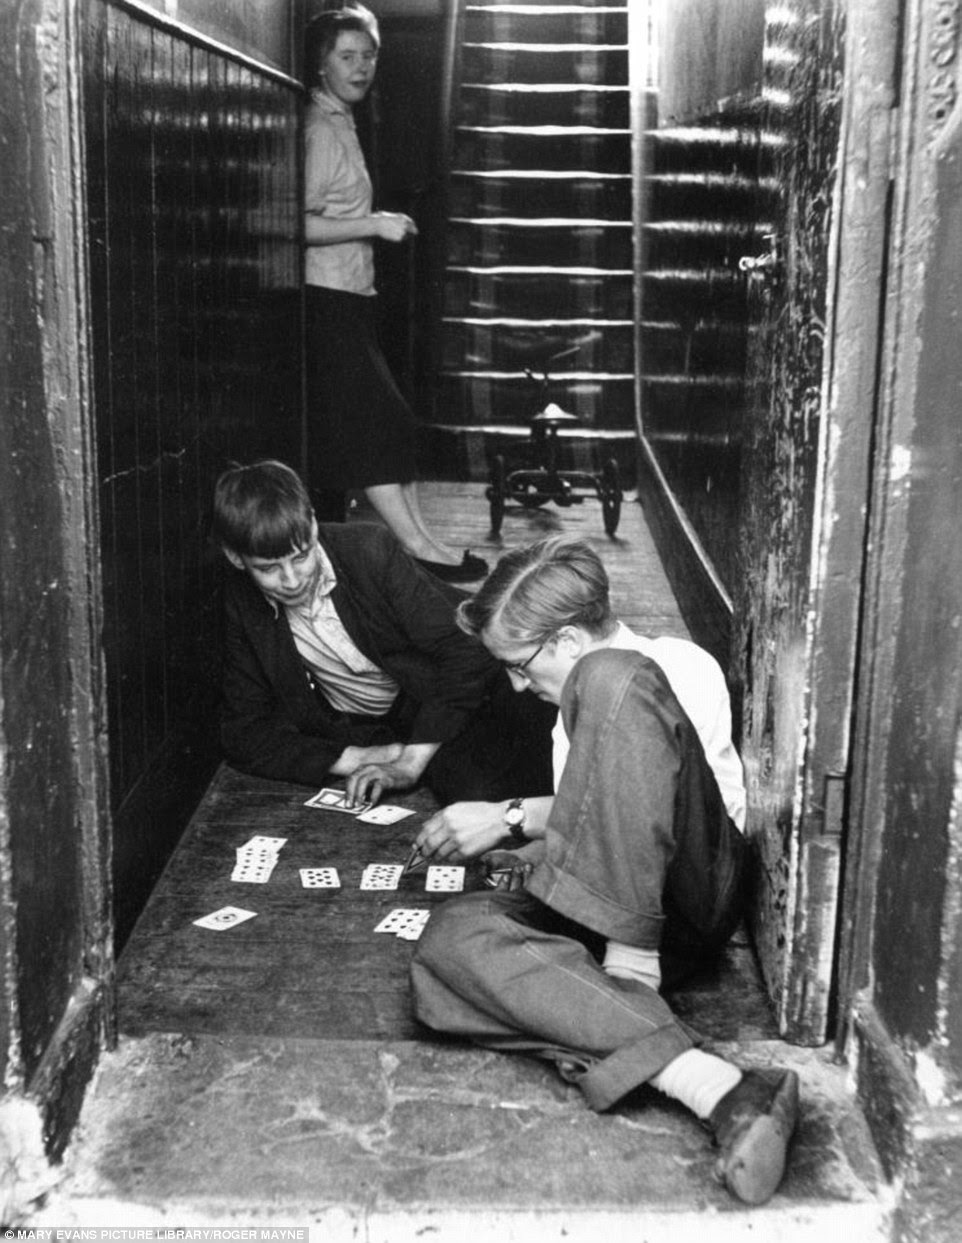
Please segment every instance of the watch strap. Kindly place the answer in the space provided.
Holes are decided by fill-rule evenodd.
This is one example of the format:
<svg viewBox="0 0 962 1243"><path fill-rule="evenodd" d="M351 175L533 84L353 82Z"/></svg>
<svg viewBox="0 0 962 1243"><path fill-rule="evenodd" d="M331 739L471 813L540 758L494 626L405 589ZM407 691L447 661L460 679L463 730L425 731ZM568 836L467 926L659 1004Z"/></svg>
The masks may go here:
<svg viewBox="0 0 962 1243"><path fill-rule="evenodd" d="M519 797L510 800L506 811L515 810L522 810L522 815L520 821L515 823L505 820L506 827L513 841L520 845L526 844L529 840L522 830L525 823L525 818L523 806L523 798Z"/></svg>

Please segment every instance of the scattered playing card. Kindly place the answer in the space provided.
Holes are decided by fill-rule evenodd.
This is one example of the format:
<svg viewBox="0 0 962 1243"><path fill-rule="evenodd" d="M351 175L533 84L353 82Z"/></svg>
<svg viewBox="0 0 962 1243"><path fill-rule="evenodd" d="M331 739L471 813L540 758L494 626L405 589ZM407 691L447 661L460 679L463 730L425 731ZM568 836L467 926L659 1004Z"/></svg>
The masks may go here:
<svg viewBox="0 0 962 1243"><path fill-rule="evenodd" d="M361 890L389 890L396 889L404 866L400 864L369 864L364 869L360 885Z"/></svg>
<svg viewBox="0 0 962 1243"><path fill-rule="evenodd" d="M375 933L397 933L399 929L410 923L418 914L417 910L405 908L395 908L374 927Z"/></svg>
<svg viewBox="0 0 962 1243"><path fill-rule="evenodd" d="M247 842L236 849L236 861L231 877L232 882L267 884L278 861L279 852L286 842L285 838L256 835Z"/></svg>
<svg viewBox="0 0 962 1243"><path fill-rule="evenodd" d="M416 918L397 930L397 936L402 939L414 941L419 939L428 920L430 913L428 910L420 910L416 912Z"/></svg>
<svg viewBox="0 0 962 1243"><path fill-rule="evenodd" d="M299 869L302 887L309 888L340 888L340 881L337 869L330 867L306 867Z"/></svg>
<svg viewBox="0 0 962 1243"><path fill-rule="evenodd" d="M278 861L278 856L268 852L251 852L241 849L236 852L236 867L246 867L265 866L272 869Z"/></svg>
<svg viewBox="0 0 962 1243"><path fill-rule="evenodd" d="M222 930L232 927L249 919L256 917L257 913L228 905L217 910L192 922L196 925L210 930Z"/></svg>
<svg viewBox="0 0 962 1243"><path fill-rule="evenodd" d="M406 817L414 814L414 810L392 805L377 805L357 816L359 821L376 825L390 825Z"/></svg>
<svg viewBox="0 0 962 1243"><path fill-rule="evenodd" d="M463 891L465 871L463 866L430 865L427 870L425 889L429 891Z"/></svg>
<svg viewBox="0 0 962 1243"><path fill-rule="evenodd" d="M270 880L274 867L273 862L239 860L232 873L231 880L238 883L255 883L264 884Z"/></svg>
<svg viewBox="0 0 962 1243"><path fill-rule="evenodd" d="M353 816L357 816L371 808L369 803L353 805L348 805L346 791L337 789L324 787L304 803L304 805L342 812Z"/></svg>
<svg viewBox="0 0 962 1243"><path fill-rule="evenodd" d="M391 911L373 930L377 933L392 933L401 938L415 940L419 937L427 921L430 912L425 909L398 908Z"/></svg>

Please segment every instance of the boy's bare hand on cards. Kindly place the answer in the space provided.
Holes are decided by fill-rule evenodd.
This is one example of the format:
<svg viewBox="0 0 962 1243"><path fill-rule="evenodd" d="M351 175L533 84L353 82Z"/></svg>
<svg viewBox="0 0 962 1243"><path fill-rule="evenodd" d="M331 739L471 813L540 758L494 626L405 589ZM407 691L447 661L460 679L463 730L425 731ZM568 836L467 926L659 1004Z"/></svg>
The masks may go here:
<svg viewBox="0 0 962 1243"><path fill-rule="evenodd" d="M388 791L409 789L416 780L395 762L388 764L371 764L363 766L348 778L346 789L349 801L359 804L365 803L369 805L376 804L382 795Z"/></svg>
<svg viewBox="0 0 962 1243"><path fill-rule="evenodd" d="M426 821L417 838L417 843L422 853L440 862L457 862L474 858L497 846L506 833L503 815L502 804L485 802L461 802L449 805Z"/></svg>
<svg viewBox="0 0 962 1243"><path fill-rule="evenodd" d="M346 791L350 799L356 802L376 803L384 792L391 790L406 790L417 784L425 768L439 747L439 743L419 743L406 745L400 758L389 763L370 763L362 765L347 778Z"/></svg>

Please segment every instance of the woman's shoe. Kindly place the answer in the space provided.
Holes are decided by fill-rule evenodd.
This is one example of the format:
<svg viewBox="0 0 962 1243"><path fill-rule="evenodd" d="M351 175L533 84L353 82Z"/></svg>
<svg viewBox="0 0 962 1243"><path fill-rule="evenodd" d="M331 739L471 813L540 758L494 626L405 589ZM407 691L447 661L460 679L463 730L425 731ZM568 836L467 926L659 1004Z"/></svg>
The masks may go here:
<svg viewBox="0 0 962 1243"><path fill-rule="evenodd" d="M483 559L465 551L462 562L456 565L451 565L444 563L418 559L418 564L441 581L452 582L461 582L477 580L485 576L488 571L487 562Z"/></svg>

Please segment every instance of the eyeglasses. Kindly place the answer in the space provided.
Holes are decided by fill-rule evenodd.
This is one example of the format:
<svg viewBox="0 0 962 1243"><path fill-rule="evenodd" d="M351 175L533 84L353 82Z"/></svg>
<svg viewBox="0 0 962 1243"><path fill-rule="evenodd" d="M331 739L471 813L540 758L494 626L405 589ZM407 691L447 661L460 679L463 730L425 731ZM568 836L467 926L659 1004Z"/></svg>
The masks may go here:
<svg viewBox="0 0 962 1243"><path fill-rule="evenodd" d="M531 655L522 662L503 662L505 668L509 673L524 677L526 673L527 668L543 649L548 640L546 638Z"/></svg>

